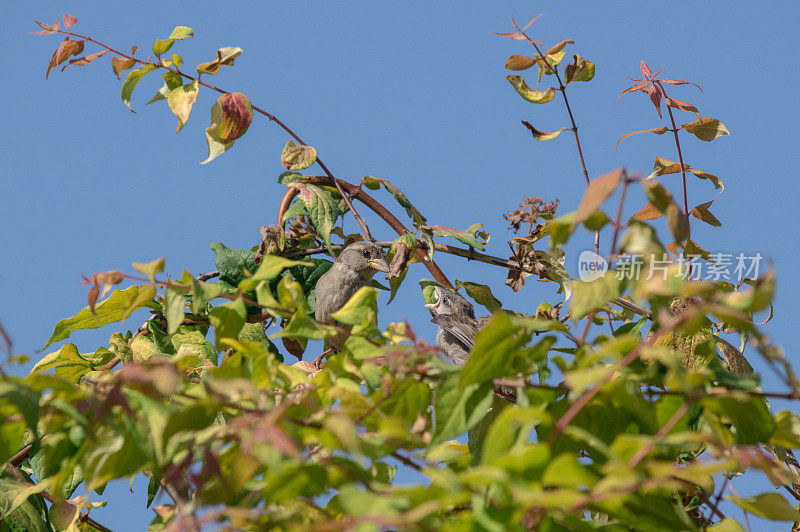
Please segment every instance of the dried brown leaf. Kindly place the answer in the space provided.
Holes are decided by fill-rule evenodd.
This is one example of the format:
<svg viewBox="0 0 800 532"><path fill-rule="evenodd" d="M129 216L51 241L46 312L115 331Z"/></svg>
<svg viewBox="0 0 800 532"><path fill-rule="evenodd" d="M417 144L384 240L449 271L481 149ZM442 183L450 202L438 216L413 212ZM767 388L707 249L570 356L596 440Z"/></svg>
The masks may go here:
<svg viewBox="0 0 800 532"><path fill-rule="evenodd" d="M567 44L574 44L574 41L570 39L566 39L568 40L564 40L550 48L551 49L547 50L546 55L556 54L557 53L563 49Z"/></svg>

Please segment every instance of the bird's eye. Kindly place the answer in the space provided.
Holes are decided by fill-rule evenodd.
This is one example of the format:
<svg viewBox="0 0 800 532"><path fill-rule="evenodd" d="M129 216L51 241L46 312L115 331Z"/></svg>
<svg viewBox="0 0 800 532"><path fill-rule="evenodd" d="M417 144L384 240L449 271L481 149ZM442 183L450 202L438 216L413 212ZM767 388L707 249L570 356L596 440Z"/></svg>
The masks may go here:
<svg viewBox="0 0 800 532"><path fill-rule="evenodd" d="M442 301L445 305L449 305L450 301L448 297L444 297Z"/></svg>
<svg viewBox="0 0 800 532"><path fill-rule="evenodd" d="M362 255L367 258L371 257L370 256L370 251L371 250L366 249L362 250Z"/></svg>

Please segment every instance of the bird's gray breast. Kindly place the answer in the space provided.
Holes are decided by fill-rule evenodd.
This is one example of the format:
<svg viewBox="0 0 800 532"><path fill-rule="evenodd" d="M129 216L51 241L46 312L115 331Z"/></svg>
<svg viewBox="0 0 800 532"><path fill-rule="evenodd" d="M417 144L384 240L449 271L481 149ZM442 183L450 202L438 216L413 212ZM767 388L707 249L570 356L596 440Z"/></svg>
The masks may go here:
<svg viewBox="0 0 800 532"><path fill-rule="evenodd" d="M446 355L455 365L462 366L466 363L469 356L469 351L465 345L454 335L441 326L438 329L436 338L437 344L445 353Z"/></svg>

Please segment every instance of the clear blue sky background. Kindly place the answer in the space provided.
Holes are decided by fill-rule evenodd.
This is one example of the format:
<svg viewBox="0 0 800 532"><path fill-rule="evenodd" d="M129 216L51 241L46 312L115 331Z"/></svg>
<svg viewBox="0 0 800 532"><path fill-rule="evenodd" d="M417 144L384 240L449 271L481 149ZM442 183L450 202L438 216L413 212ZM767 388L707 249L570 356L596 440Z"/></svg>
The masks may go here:
<svg viewBox="0 0 800 532"><path fill-rule="evenodd" d="M761 3L703 2L408 2L389 4L378 2L241 2L234 8L216 2L123 4L74 0L8 4L0 22L0 41L6 54L0 98L4 103L0 150L2 164L0 284L3 296L0 317L19 351L37 358L57 319L72 315L85 305L86 286L79 286L80 274L113 269L132 271L129 263L165 257L169 273L213 271L212 241L247 249L258 242L257 226L272 223L284 187L275 183L286 133L259 116L234 149L206 166L196 164L206 156L204 132L216 94L202 90L186 128L176 136L176 119L164 102L144 106L162 82L154 72L134 92L134 115L122 104L108 56L91 65L43 74L60 37L25 35L38 29L32 20L50 21L67 11L80 19L75 29L124 51L136 43L146 57L155 38L166 38L177 24L195 28L195 39L177 43L173 50L183 56L188 67L212 59L218 46L240 46L245 54L208 81L230 90L244 92L257 105L277 115L313 146L336 176L356 182L365 174L387 178L403 189L431 223L463 228L481 221L494 236L487 252L507 257L507 229L501 213L511 211L525 195L560 199L562 213L576 208L584 189L573 141L568 135L547 143L535 143L519 122L522 118L547 131L568 125L561 100L540 107L521 100L504 78L504 61L510 54L531 52L524 44L488 34L511 30L509 14L523 24L539 12L548 12L530 30L548 46L569 37L578 43L567 48L597 63L594 81L569 87L569 92L592 178L621 166L650 173L655 155L677 158L669 136L639 136L614 145L624 133L663 125L641 93L614 101L644 58L655 70L665 65L665 75L700 83L705 95L690 87L672 88L672 95L725 122L732 135L707 144L685 135L685 157L691 165L722 177L727 187L711 209L724 224L721 230L695 223L692 231L700 245L720 252L760 252L770 257L779 273L776 317L766 328L794 361L798 288L797 214L798 120L796 92L800 76L793 63L800 5L793 1ZM558 302L554 284L530 283L516 296L503 283L504 271L439 255L440 263L451 278L489 283L507 307L529 313L542 301ZM433 341L434 328L421 304L416 279L430 276L418 265L395 302L380 311L382 323L407 319L421 336ZM95 513L99 520L120 531L142 529L153 515L143 509L146 485L136 481L134 495L125 496L127 486L114 486L105 494L129 501ZM106 344L110 330L79 332L71 338L85 352ZM691 206L718 197L708 181L690 182ZM770 488L760 473L733 482L740 494ZM568 255L568 266L574 274L576 252L592 244L585 234ZM645 203L640 190L630 195L626 218ZM393 238L392 231L367 215L377 238ZM766 370L763 388L781 390L780 384ZM753 520L754 529L778 529L780 525ZM664 180L678 194L678 176L667 176ZM144 316L135 315L125 326L135 328ZM602 240L606 252L611 238L604 232ZM345 228L354 233L356 225L348 218Z"/></svg>

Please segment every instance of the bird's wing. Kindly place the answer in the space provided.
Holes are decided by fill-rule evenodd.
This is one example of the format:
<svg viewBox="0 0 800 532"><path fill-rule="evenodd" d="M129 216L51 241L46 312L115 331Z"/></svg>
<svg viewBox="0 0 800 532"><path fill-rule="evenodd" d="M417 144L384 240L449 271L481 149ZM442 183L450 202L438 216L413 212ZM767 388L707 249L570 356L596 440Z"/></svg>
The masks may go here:
<svg viewBox="0 0 800 532"><path fill-rule="evenodd" d="M463 343L467 351L473 349L475 337L479 329L478 327L477 320L459 318L451 315L439 315L430 320L434 323L437 324L456 338Z"/></svg>

